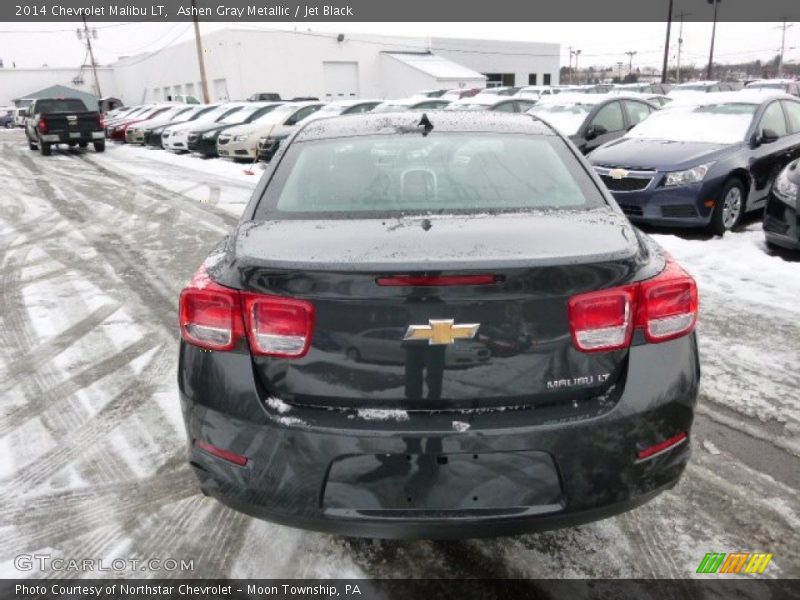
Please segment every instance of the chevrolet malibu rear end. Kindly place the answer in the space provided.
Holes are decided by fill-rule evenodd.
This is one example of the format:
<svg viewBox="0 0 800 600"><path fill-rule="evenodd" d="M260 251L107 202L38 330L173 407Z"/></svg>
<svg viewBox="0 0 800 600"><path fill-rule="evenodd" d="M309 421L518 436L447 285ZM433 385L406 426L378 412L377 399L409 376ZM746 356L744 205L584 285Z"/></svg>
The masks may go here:
<svg viewBox="0 0 800 600"><path fill-rule="evenodd" d="M181 295L179 388L189 441L189 459L205 493L245 513L292 526L362 536L394 538L457 538L514 534L584 523L634 508L676 484L689 458L689 435L700 377L695 335L697 296L694 280L650 239L631 226L577 150L544 123L523 115L406 112L323 119L309 123L282 145L236 228L207 259Z"/></svg>

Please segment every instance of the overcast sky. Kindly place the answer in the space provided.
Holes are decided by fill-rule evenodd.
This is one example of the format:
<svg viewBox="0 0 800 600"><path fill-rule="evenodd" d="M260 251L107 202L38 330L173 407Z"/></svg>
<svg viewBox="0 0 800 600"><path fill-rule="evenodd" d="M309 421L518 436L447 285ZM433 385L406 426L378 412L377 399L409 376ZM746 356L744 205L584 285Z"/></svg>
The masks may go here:
<svg viewBox="0 0 800 600"><path fill-rule="evenodd" d="M665 23L324 23L309 23L296 24L297 29L330 32L391 34L417 36L469 37L491 39L554 42L561 43L561 64L568 64L568 46L581 49L580 67L612 65L620 61L628 62L626 51L636 51L634 67L661 66L665 30ZM0 56L7 67L38 67L44 65L66 67L80 66L86 50L75 34L76 23L0 23ZM110 63L122 56L155 50L192 37L191 23L96 23L99 38L94 44L98 63ZM716 26L715 62L737 62L756 59L769 60L778 52L781 40L780 23L721 23ZM711 23L686 22L683 27L682 64L704 65L708 59ZM786 61L800 61L800 24L794 23L786 32ZM296 25L271 23L201 23L202 33L233 26L269 29L282 28L293 29ZM674 65L679 25L674 22L670 63Z"/></svg>

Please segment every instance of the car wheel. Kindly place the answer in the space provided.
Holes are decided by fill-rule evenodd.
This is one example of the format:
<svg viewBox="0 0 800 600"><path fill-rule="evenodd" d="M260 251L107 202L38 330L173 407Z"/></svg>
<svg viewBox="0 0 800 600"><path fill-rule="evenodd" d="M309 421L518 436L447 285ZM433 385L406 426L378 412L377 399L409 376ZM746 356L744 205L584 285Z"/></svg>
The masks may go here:
<svg viewBox="0 0 800 600"><path fill-rule="evenodd" d="M738 224L744 212L745 204L745 196L744 187L738 178L732 178L727 181L723 187L719 199L714 208L709 228L711 232L716 235L724 235L725 232L730 230Z"/></svg>
<svg viewBox="0 0 800 600"><path fill-rule="evenodd" d="M42 142L39 145L39 149L42 156L50 156L51 154L51 144Z"/></svg>
<svg viewBox="0 0 800 600"><path fill-rule="evenodd" d="M346 352L347 359L357 362L361 362L361 355L357 348L351 347Z"/></svg>
<svg viewBox="0 0 800 600"><path fill-rule="evenodd" d="M105 141L96 141L98 142L93 142L93 145L96 152L104 152L105 150Z"/></svg>
<svg viewBox="0 0 800 600"><path fill-rule="evenodd" d="M28 146L30 150L37 150L38 148L37 144L34 142L29 138L28 139Z"/></svg>

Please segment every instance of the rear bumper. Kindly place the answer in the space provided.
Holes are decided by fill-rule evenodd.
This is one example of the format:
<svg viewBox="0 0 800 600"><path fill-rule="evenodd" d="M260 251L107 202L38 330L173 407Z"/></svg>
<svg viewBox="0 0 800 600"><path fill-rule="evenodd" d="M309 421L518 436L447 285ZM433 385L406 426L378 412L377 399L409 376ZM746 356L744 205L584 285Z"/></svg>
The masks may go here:
<svg viewBox="0 0 800 600"><path fill-rule="evenodd" d="M103 131L95 131L91 132L62 132L56 133L40 134L40 140L45 143L87 143L95 141L101 141L105 139L105 135Z"/></svg>
<svg viewBox="0 0 800 600"><path fill-rule="evenodd" d="M280 412L261 400L247 354L205 352L181 343L179 383L184 418L190 443L189 459L205 493L242 512L292 526L362 536L390 538L460 538L511 534L561 527L604 518L642 504L677 482L690 456L688 440L643 461L636 461L636 451L691 429L699 379L695 335L662 344L632 347L625 389L613 405L579 417L549 420L533 409L463 413L411 413L408 419L373 421L339 411L296 407ZM237 466L193 446L193 439L248 457L246 466ZM468 429L454 427L454 421L469 423Z"/></svg>

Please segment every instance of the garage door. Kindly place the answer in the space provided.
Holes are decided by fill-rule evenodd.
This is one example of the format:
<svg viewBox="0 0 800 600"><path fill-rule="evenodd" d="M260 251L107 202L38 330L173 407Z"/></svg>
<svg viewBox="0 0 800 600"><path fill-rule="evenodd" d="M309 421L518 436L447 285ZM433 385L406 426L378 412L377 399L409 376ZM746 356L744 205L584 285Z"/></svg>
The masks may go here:
<svg viewBox="0 0 800 600"><path fill-rule="evenodd" d="M332 100L343 99L354 97L358 97L359 93L358 76L358 62L351 62L327 61L323 63L323 72L324 92L326 99Z"/></svg>
<svg viewBox="0 0 800 600"><path fill-rule="evenodd" d="M215 100L220 101L228 101L228 94L227 83L226 79L215 79L213 82L214 96Z"/></svg>

